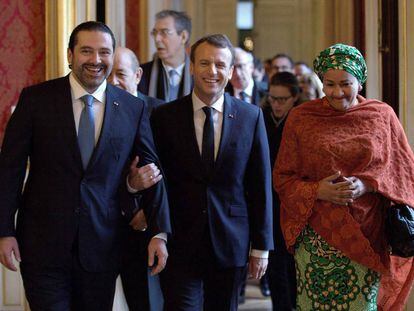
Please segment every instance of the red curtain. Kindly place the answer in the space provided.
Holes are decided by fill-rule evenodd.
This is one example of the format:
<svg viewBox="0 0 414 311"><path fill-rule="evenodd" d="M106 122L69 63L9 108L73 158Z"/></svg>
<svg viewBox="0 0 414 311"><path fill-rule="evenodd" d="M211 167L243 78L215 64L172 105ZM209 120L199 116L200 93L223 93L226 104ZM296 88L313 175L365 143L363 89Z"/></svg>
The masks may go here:
<svg viewBox="0 0 414 311"><path fill-rule="evenodd" d="M126 17L126 46L130 49L135 52L135 53L139 58L139 37L140 23L142 23L139 18L140 14L140 0L125 0L126 13L125 11Z"/></svg>
<svg viewBox="0 0 414 311"><path fill-rule="evenodd" d="M45 0L0 0L0 144L3 138L5 127L10 116L12 106L16 105L22 87L41 82L45 80Z"/></svg>

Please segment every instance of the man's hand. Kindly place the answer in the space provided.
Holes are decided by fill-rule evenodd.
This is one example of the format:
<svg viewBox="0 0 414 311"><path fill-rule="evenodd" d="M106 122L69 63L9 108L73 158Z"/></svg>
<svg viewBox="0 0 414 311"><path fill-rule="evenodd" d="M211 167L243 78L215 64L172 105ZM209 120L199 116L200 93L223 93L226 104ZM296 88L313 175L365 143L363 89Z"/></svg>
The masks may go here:
<svg viewBox="0 0 414 311"><path fill-rule="evenodd" d="M248 276L255 279L259 279L265 274L268 264L268 259L266 258L261 258L250 256L248 268Z"/></svg>
<svg viewBox="0 0 414 311"><path fill-rule="evenodd" d="M161 176L160 171L157 166L153 163L148 164L142 167L137 167L139 160L138 155L133 161L130 166L130 171L128 179L129 186L139 191L146 189L152 186L158 182L162 179L162 174Z"/></svg>
<svg viewBox="0 0 414 311"><path fill-rule="evenodd" d="M2 237L4 238L0 238L0 262L7 268L13 271L17 271L17 269L13 262L12 257L12 252L14 255L15 259L19 262L21 261L19 249L17 241L15 237Z"/></svg>
<svg viewBox="0 0 414 311"><path fill-rule="evenodd" d="M161 272L165 267L167 260L168 256L168 252L166 246L166 241L162 239L154 237L150 241L148 247L148 266L151 267L151 275L155 275ZM155 261L155 257L157 257L156 267L155 265L154 267Z"/></svg>
<svg viewBox="0 0 414 311"><path fill-rule="evenodd" d="M145 215L143 210L141 209L136 213L129 224L134 230L143 231L145 231L147 228L147 224Z"/></svg>

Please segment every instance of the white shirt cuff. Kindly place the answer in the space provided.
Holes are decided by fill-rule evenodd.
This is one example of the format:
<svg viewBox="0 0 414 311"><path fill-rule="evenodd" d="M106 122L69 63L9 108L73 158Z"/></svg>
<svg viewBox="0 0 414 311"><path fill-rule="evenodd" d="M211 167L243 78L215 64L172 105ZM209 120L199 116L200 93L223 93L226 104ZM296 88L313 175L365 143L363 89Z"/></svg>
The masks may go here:
<svg viewBox="0 0 414 311"><path fill-rule="evenodd" d="M167 241L167 234L165 233L160 233L158 234L153 237L152 238L152 239L157 238L164 240L166 243Z"/></svg>
<svg viewBox="0 0 414 311"><path fill-rule="evenodd" d="M129 174L126 179L126 183L128 192L132 193L133 194L137 193L138 191L137 189L133 188L129 185L129 180L128 182L129 176Z"/></svg>
<svg viewBox="0 0 414 311"><path fill-rule="evenodd" d="M261 250L251 249L250 256L263 259L267 259L269 256L269 251L267 250Z"/></svg>

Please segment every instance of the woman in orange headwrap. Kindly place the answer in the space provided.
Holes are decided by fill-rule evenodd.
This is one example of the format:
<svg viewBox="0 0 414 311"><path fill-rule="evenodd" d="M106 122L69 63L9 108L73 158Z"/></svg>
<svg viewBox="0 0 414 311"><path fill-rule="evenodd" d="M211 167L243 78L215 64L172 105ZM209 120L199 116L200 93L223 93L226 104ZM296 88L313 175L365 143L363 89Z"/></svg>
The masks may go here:
<svg viewBox="0 0 414 311"><path fill-rule="evenodd" d="M314 63L315 70L323 81L324 98L305 103L292 110L287 120L273 176L275 187L281 201L281 225L287 246L294 254L296 265L298 287L297 310L377 310L377 305L384 310L402 310L407 300L414 276L413 260L390 256L384 230L385 211L394 202L414 206L414 156L398 119L389 105L376 100L367 100L358 94L367 76L365 60L356 48L341 44L336 44L321 52Z"/></svg>

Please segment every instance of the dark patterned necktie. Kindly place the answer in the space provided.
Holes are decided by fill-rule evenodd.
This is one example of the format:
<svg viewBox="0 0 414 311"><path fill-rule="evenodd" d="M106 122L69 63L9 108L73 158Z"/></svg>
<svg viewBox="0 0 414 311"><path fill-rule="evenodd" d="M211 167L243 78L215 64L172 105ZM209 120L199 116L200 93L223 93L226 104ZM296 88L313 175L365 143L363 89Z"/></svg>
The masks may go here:
<svg viewBox="0 0 414 311"><path fill-rule="evenodd" d="M207 171L209 174L213 170L214 166L214 127L212 113L212 108L206 106L202 108L206 116L203 130L202 153L201 154L202 160Z"/></svg>

